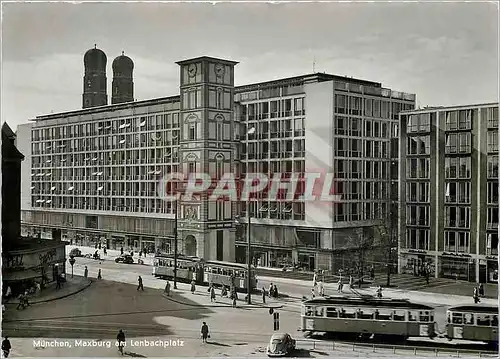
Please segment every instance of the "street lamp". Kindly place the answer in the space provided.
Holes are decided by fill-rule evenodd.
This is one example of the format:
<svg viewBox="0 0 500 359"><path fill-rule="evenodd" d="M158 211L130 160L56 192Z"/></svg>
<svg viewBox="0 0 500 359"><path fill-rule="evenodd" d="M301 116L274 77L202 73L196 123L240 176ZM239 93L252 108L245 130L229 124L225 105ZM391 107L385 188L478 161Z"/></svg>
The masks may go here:
<svg viewBox="0 0 500 359"><path fill-rule="evenodd" d="M70 263L72 270L72 272L71 275L73 279L73 267L76 261L73 255L70 255L69 263Z"/></svg>
<svg viewBox="0 0 500 359"><path fill-rule="evenodd" d="M177 290L177 267L178 245L178 228L177 230L178 224L178 200L176 197L175 201L174 224L174 266L173 273L174 271L173 284L173 288ZM177 185L175 191L177 197Z"/></svg>
<svg viewBox="0 0 500 359"><path fill-rule="evenodd" d="M247 293L248 291L247 298L247 302L250 306L251 302L251 244L250 227L251 223L250 212L250 198L247 198L246 205L247 229L246 234L247 238ZM246 153L246 170L245 179L247 179L249 171L248 172L249 164L249 135L254 134L256 130L255 127L252 127L246 131L246 142L247 146Z"/></svg>

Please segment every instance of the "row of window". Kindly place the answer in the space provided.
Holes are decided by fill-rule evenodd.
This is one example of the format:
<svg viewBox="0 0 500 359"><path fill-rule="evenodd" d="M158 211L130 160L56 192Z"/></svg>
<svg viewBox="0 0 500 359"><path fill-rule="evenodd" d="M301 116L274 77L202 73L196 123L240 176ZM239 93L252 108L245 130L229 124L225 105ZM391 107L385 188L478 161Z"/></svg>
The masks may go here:
<svg viewBox="0 0 500 359"><path fill-rule="evenodd" d="M108 150L118 150L128 148L142 148L149 147L154 148L160 146L178 146L179 130L167 130L162 132L161 131L146 133L142 133L101 136L92 138L90 137L78 139L60 140L55 141L51 140L36 143L32 143L32 154L58 154L78 152L82 152Z"/></svg>
<svg viewBox="0 0 500 359"><path fill-rule="evenodd" d="M77 137L87 138L93 136L109 136L110 134L161 130L170 129L177 129L179 126L179 113L171 113L173 112L136 117L118 118L114 119L88 122L83 124L67 125L61 125L48 128L36 128L32 130L32 141L56 140Z"/></svg>
<svg viewBox="0 0 500 359"><path fill-rule="evenodd" d="M472 127L472 121L476 121L478 114L478 110L477 109L473 110L464 110L446 111L445 118L445 131L464 130L470 130Z"/></svg>
<svg viewBox="0 0 500 359"><path fill-rule="evenodd" d="M470 228L471 220L471 208L464 206L445 206L445 221L444 226L451 228Z"/></svg>
<svg viewBox="0 0 500 359"><path fill-rule="evenodd" d="M447 182L445 188L445 203L452 203L469 204L471 200L471 182Z"/></svg>
<svg viewBox="0 0 500 359"><path fill-rule="evenodd" d="M390 123L387 121L380 121L365 119L341 116L335 116L334 129L334 134L340 135L353 136L372 137L389 138L390 134Z"/></svg>
<svg viewBox="0 0 500 359"><path fill-rule="evenodd" d="M430 178L430 158L406 158L406 178L413 179L426 179Z"/></svg>
<svg viewBox="0 0 500 359"><path fill-rule="evenodd" d="M387 206L386 202L378 203L380 202L358 202L354 203L336 203L334 207L334 215L335 221L354 221L372 219L380 219L384 218L386 212Z"/></svg>
<svg viewBox="0 0 500 359"><path fill-rule="evenodd" d="M430 136L422 136L416 137L418 136L414 137L408 137L407 142L407 154L410 155L430 155Z"/></svg>
<svg viewBox="0 0 500 359"><path fill-rule="evenodd" d="M445 152L446 154L465 153L471 153L471 138L472 136L470 132L464 133L450 133L446 134L446 139Z"/></svg>
<svg viewBox="0 0 500 359"><path fill-rule="evenodd" d="M430 203L430 182L406 182L406 201L409 202Z"/></svg>
<svg viewBox="0 0 500 359"><path fill-rule="evenodd" d="M430 206L420 205L407 205L406 213L407 219L406 223L409 225L430 226L430 216L431 210Z"/></svg>
<svg viewBox="0 0 500 359"><path fill-rule="evenodd" d="M420 114L415 114L407 116L407 133L424 132L430 132L431 117L432 119L436 115L429 113L424 113Z"/></svg>
<svg viewBox="0 0 500 359"><path fill-rule="evenodd" d="M467 179L471 178L471 157L445 157L445 179Z"/></svg>
<svg viewBox="0 0 500 359"><path fill-rule="evenodd" d="M430 229L418 229L408 228L406 235L406 249L425 250L430 250Z"/></svg>
<svg viewBox="0 0 500 359"><path fill-rule="evenodd" d="M342 178L361 179L388 179L390 164L389 162L376 161L368 160L364 161L360 160L334 159L334 170L335 178L342 179Z"/></svg>
<svg viewBox="0 0 500 359"><path fill-rule="evenodd" d="M462 253L470 253L470 233L461 231L445 231L445 237L444 250L445 252Z"/></svg>
<svg viewBox="0 0 500 359"><path fill-rule="evenodd" d="M390 187L390 184L387 182L382 182L340 181L335 182L335 194L342 195L342 200L374 200L387 198Z"/></svg>
<svg viewBox="0 0 500 359"><path fill-rule="evenodd" d="M342 157L357 157L380 158L387 158L390 143L387 141L378 141L355 139L353 139L338 137L334 139L334 150L335 156Z"/></svg>
<svg viewBox="0 0 500 359"><path fill-rule="evenodd" d="M444 252L461 253L471 253L470 231L444 231ZM408 249L425 250L431 250L430 245L430 230L426 229L417 229L407 228L406 247ZM483 239L486 246L486 253L489 255L498 255L498 233L491 233L484 236Z"/></svg>
<svg viewBox="0 0 500 359"><path fill-rule="evenodd" d="M304 316L311 317L343 318L348 318L362 320L364 319L394 321L415 321L428 323L434 321L434 313L431 311L409 311L405 309L396 310L392 309L380 308L376 309L367 307L365 308L340 307L336 308L332 307L314 307L306 306L304 309Z"/></svg>
<svg viewBox="0 0 500 359"><path fill-rule="evenodd" d="M300 116L305 116L305 98L301 97L300 98L266 101L242 105L241 111L241 115L245 120L249 121L283 117Z"/></svg>
<svg viewBox="0 0 500 359"><path fill-rule="evenodd" d="M335 97L335 113L348 114L359 116L367 116L387 119L391 118L394 119L398 119L399 112L413 109L415 104L411 103L392 102L377 99L373 99L360 97L337 94Z"/></svg>

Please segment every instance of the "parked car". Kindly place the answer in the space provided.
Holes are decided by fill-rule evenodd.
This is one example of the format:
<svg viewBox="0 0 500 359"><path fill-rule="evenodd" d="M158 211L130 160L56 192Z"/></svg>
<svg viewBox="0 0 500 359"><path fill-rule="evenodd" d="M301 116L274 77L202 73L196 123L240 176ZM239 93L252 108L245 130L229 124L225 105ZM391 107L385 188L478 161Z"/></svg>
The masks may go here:
<svg viewBox="0 0 500 359"><path fill-rule="evenodd" d="M133 257L130 255L122 255L124 256L120 256L115 259L115 262L118 263L133 264L134 262Z"/></svg>
<svg viewBox="0 0 500 359"><path fill-rule="evenodd" d="M292 339L292 337L287 333L282 333L280 334L273 334L270 340L269 344L267 348L267 355L270 357L282 357L291 354L295 351L296 347L296 340Z"/></svg>
<svg viewBox="0 0 500 359"><path fill-rule="evenodd" d="M70 252L69 255L72 256L77 257L81 257L82 255L82 254L81 250L77 248L73 248Z"/></svg>

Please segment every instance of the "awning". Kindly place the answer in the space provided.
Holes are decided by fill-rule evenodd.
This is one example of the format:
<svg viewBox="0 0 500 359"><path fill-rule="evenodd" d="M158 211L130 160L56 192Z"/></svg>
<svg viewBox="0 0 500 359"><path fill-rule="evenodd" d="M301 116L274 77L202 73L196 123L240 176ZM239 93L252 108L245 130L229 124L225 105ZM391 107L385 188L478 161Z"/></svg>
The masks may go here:
<svg viewBox="0 0 500 359"><path fill-rule="evenodd" d="M36 278L40 278L42 277L41 273L33 270L23 270L25 271L20 271L8 273L2 275L2 280L5 281L19 281Z"/></svg>

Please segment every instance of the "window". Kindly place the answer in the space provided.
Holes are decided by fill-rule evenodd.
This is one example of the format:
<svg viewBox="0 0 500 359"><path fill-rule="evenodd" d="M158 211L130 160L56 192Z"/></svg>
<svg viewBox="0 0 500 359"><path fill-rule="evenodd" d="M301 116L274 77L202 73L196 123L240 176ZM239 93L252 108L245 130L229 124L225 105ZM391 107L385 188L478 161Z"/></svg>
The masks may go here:
<svg viewBox="0 0 500 359"><path fill-rule="evenodd" d="M445 202L448 203L456 203L457 201L457 183L455 182L448 182L450 183L446 183L445 196Z"/></svg>
<svg viewBox="0 0 500 359"><path fill-rule="evenodd" d="M470 253L470 232L465 232L445 231L445 246L444 250L447 252L458 253Z"/></svg>
<svg viewBox="0 0 500 359"><path fill-rule="evenodd" d="M304 99L302 98L297 98L296 100L295 98L294 109L294 115L296 116L300 116L305 115L304 104Z"/></svg>
<svg viewBox="0 0 500 359"><path fill-rule="evenodd" d="M487 211L487 228L490 229L495 229L498 227L499 213L499 209L498 207L494 207L492 208L488 208Z"/></svg>
<svg viewBox="0 0 500 359"><path fill-rule="evenodd" d="M190 123L188 126L188 140L196 140L197 138L197 128L196 123Z"/></svg>
<svg viewBox="0 0 500 359"><path fill-rule="evenodd" d="M456 232L450 232L446 231L445 234L445 246L444 250L447 252L451 252L455 253L457 251L456 240Z"/></svg>
<svg viewBox="0 0 500 359"><path fill-rule="evenodd" d="M418 131L418 115L409 115L408 117L407 128L407 132L409 133Z"/></svg>
<svg viewBox="0 0 500 359"><path fill-rule="evenodd" d="M353 136L361 136L361 121L360 119L352 118L350 120L350 135Z"/></svg>
<svg viewBox="0 0 500 359"><path fill-rule="evenodd" d="M487 203L490 204L498 204L499 185L498 182L488 182L487 185Z"/></svg>
<svg viewBox="0 0 500 359"><path fill-rule="evenodd" d="M487 177L490 178L494 179L498 179L499 175L498 168L498 156L488 156L487 173Z"/></svg>
<svg viewBox="0 0 500 359"><path fill-rule="evenodd" d="M471 158L469 157L462 157L458 159L459 167L459 175L458 177L462 179L467 179L471 178ZM457 158L454 159L457 160Z"/></svg>
<svg viewBox="0 0 500 359"><path fill-rule="evenodd" d="M419 182L418 185L418 201L421 202L430 202L430 183L428 182Z"/></svg>
<svg viewBox="0 0 500 359"><path fill-rule="evenodd" d="M362 105L361 104L362 99L359 97L350 97L350 102L351 114L354 115L361 115L361 109Z"/></svg>
<svg viewBox="0 0 500 359"><path fill-rule="evenodd" d="M498 107L492 107L494 108L490 108L486 109L486 115L488 124L488 128L497 129L498 129L499 116Z"/></svg>
<svg viewBox="0 0 500 359"><path fill-rule="evenodd" d="M429 250L430 246L430 231L426 229L407 229L407 248L410 249L425 250Z"/></svg>
<svg viewBox="0 0 500 359"><path fill-rule="evenodd" d="M347 160L336 160L334 161L335 165L336 176L339 178L345 178L347 175L347 165L346 167Z"/></svg>
<svg viewBox="0 0 500 359"><path fill-rule="evenodd" d="M419 131L422 132L430 132L430 113L423 113L425 114L420 114L419 119Z"/></svg>
<svg viewBox="0 0 500 359"><path fill-rule="evenodd" d="M468 133L460 133L458 134L459 146L459 152L462 153L469 153L471 150L471 134L470 132Z"/></svg>
<svg viewBox="0 0 500 359"><path fill-rule="evenodd" d="M446 120L445 129L448 131L457 130L458 126L457 111L447 111L446 114Z"/></svg>
<svg viewBox="0 0 500 359"><path fill-rule="evenodd" d="M336 116L335 127L335 134L342 135L347 135L347 118L340 116Z"/></svg>
<svg viewBox="0 0 500 359"><path fill-rule="evenodd" d="M419 148L418 153L423 155L430 154L430 136L422 136L418 138L419 142Z"/></svg>
<svg viewBox="0 0 500 359"><path fill-rule="evenodd" d="M365 105L364 112L365 116L372 116L372 106L373 100L371 99L365 99Z"/></svg>
<svg viewBox="0 0 500 359"><path fill-rule="evenodd" d="M487 142L488 152L498 152L498 131L488 131L487 136Z"/></svg>
<svg viewBox="0 0 500 359"><path fill-rule="evenodd" d="M413 158L406 160L406 174L407 178L417 178L417 159Z"/></svg>
<svg viewBox="0 0 500 359"><path fill-rule="evenodd" d="M372 137L372 121L368 120L366 120L365 123L365 137Z"/></svg>
<svg viewBox="0 0 500 359"><path fill-rule="evenodd" d="M335 140L335 152L337 156L341 156L342 157L347 156L347 148L348 144L347 139L337 138Z"/></svg>
<svg viewBox="0 0 500 359"><path fill-rule="evenodd" d="M470 192L471 186L470 182L459 182L458 185L458 203L462 203L465 204L470 203Z"/></svg>
<svg viewBox="0 0 500 359"><path fill-rule="evenodd" d="M445 222L445 226L449 227L458 228L470 228L470 208L462 206L458 207L451 206L447 206L445 209L445 215L446 219Z"/></svg>
<svg viewBox="0 0 500 359"><path fill-rule="evenodd" d="M445 178L450 179L458 178L457 177L457 168L458 158L454 157L452 158L449 157L445 158Z"/></svg>
<svg viewBox="0 0 500 359"><path fill-rule="evenodd" d="M344 95L336 95L335 98L335 112L338 113L347 113L346 109L347 107L347 97ZM295 111L297 111L297 107L295 107Z"/></svg>
<svg viewBox="0 0 500 359"><path fill-rule="evenodd" d="M419 178L421 178L425 179L430 178L430 159L428 158L420 158L419 160L418 158L419 166Z"/></svg>
<svg viewBox="0 0 500 359"><path fill-rule="evenodd" d="M415 155L418 154L418 137L408 137L408 144L407 148L408 150L407 154L411 155Z"/></svg>
<svg viewBox="0 0 500 359"><path fill-rule="evenodd" d="M448 154L457 153L458 141L457 134L455 133L451 134L447 134L446 137L446 143L445 152Z"/></svg>
<svg viewBox="0 0 500 359"><path fill-rule="evenodd" d="M471 110L460 110L459 113L459 123L458 127L460 130L464 130L472 128L471 127Z"/></svg>

